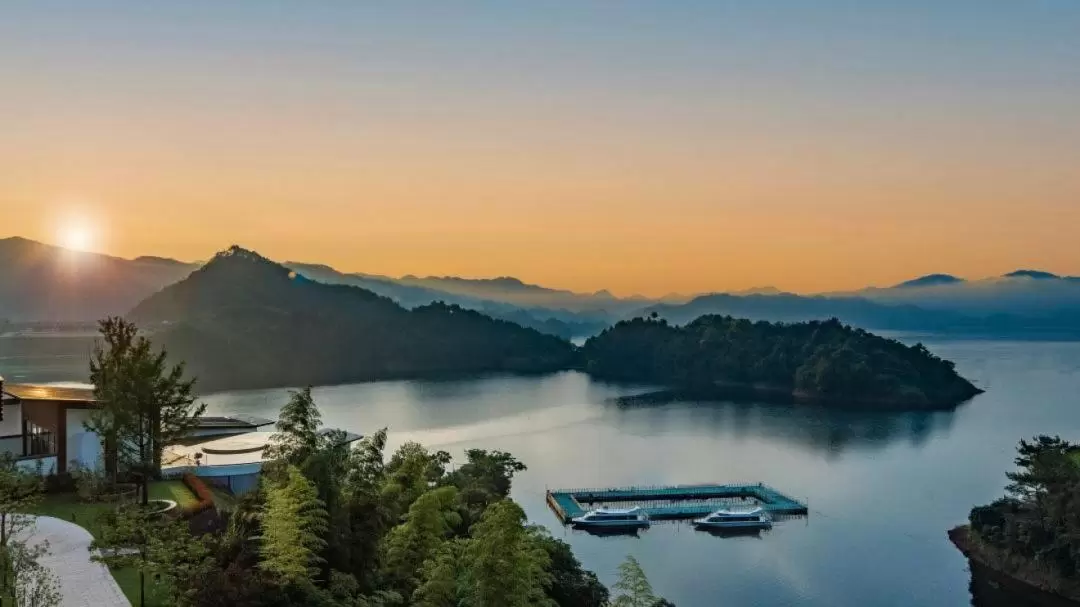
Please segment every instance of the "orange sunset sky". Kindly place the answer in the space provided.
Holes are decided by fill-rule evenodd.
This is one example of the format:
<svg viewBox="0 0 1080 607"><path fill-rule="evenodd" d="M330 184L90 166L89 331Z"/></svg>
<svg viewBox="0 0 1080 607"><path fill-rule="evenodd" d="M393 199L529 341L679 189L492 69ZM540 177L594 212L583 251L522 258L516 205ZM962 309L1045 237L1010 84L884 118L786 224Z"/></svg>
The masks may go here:
<svg viewBox="0 0 1080 607"><path fill-rule="evenodd" d="M15 3L0 24L0 234L64 244L81 232L89 249L126 257L154 253L193 261L237 242L275 259L327 263L342 270L397 275L513 276L554 287L656 295L767 286L807 292L885 285L935 271L979 278L1025 267L1080 275L1080 9L1073 3L908 3L888 11L830 2L735 8L719 3L624 3L472 5L228 3L114 3L112 12L77 3Z"/></svg>

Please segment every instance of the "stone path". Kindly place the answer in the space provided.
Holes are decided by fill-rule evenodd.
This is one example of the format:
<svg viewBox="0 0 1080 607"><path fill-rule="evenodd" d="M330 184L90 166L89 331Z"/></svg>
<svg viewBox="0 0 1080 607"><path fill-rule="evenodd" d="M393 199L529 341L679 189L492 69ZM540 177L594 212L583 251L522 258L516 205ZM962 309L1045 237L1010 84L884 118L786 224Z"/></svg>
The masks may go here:
<svg viewBox="0 0 1080 607"><path fill-rule="evenodd" d="M36 520L36 527L28 543L32 545L44 540L49 542L49 554L39 559L39 563L52 571L59 580L61 592L63 596L62 607L132 607L105 565L91 561L89 547L92 540L90 533L78 525L54 517L38 516Z"/></svg>

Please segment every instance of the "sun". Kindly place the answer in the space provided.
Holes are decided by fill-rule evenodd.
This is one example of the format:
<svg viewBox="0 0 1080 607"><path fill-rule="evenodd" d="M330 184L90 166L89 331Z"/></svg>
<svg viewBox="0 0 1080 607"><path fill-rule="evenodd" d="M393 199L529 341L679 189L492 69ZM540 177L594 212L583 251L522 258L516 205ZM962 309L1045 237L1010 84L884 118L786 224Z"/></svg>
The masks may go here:
<svg viewBox="0 0 1080 607"><path fill-rule="evenodd" d="M68 249L79 251L88 251L95 245L95 231L92 225L85 221L81 220L72 220L62 226L58 234L60 245Z"/></svg>

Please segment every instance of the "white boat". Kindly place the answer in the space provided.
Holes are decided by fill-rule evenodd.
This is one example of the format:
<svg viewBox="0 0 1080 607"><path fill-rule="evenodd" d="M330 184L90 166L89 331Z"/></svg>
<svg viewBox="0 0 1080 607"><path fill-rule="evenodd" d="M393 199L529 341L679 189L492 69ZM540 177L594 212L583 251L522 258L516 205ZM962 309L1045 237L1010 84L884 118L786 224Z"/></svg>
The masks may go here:
<svg viewBox="0 0 1080 607"><path fill-rule="evenodd" d="M590 511L579 517L570 520L575 527L598 529L635 529L647 527L651 524L647 514L640 506L627 509L617 509L601 508Z"/></svg>
<svg viewBox="0 0 1080 607"><path fill-rule="evenodd" d="M719 509L702 518L693 520L694 528L709 530L739 530L746 531L768 529L772 527L772 518L765 510L759 507L747 509Z"/></svg>

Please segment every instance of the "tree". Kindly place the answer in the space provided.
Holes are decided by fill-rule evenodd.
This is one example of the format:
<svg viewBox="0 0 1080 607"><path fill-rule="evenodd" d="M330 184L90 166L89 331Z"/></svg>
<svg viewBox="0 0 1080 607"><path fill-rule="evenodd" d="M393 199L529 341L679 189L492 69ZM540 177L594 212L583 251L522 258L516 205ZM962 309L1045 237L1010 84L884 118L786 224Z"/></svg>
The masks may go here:
<svg viewBox="0 0 1080 607"><path fill-rule="evenodd" d="M102 341L96 344L90 360L90 379L94 386L94 396L102 407L92 412L86 427L104 438L108 446L115 451L118 462L133 472L139 485L142 503L146 505L149 498L147 488L148 480L159 475L163 450L168 445L186 436L195 425L206 408L206 404L196 404L193 393L194 379L184 379L184 363L168 366L166 350L155 351L149 339L139 334L136 325L118 317L110 317L98 323Z"/></svg>
<svg viewBox="0 0 1080 607"><path fill-rule="evenodd" d="M300 466L317 451L319 444L318 430L321 423L321 415L311 395L311 387L309 386L300 391L289 391L290 399L280 411L275 433L271 437L264 453L264 458L270 460L279 460L295 466Z"/></svg>
<svg viewBox="0 0 1080 607"><path fill-rule="evenodd" d="M547 570L551 560L535 538L534 531L525 526L525 515L520 506L510 500L503 500L490 505L472 531L472 536L466 544L462 558L466 577L466 591L470 603L476 607L507 607L550 606L555 604L545 595L545 589L550 583L550 576Z"/></svg>
<svg viewBox="0 0 1080 607"><path fill-rule="evenodd" d="M466 523L470 524L478 518L488 505L508 497L514 474L526 470L526 466L508 453L496 450L491 452L480 449L469 449L466 453L467 461L446 479L460 489L463 502L467 509L469 516Z"/></svg>
<svg viewBox="0 0 1080 607"><path fill-rule="evenodd" d="M58 577L39 563L38 559L47 553L48 547L44 543L31 547L21 542L15 542L9 546L7 554L11 557L11 561L14 578L14 604L23 607L58 607L62 602L63 597L59 589Z"/></svg>
<svg viewBox="0 0 1080 607"><path fill-rule="evenodd" d="M584 570L567 543L537 529L535 538L547 553L551 562L549 569L552 580L546 594L560 607L603 607L608 604L609 592L593 572Z"/></svg>
<svg viewBox="0 0 1080 607"><path fill-rule="evenodd" d="M468 540L457 539L444 542L434 557L424 562L420 575L422 582L413 595L413 607L455 607L466 604L463 600L464 590L460 581L465 577L462 562L462 557Z"/></svg>
<svg viewBox="0 0 1080 607"><path fill-rule="evenodd" d="M187 522L179 519L163 518L153 522L153 533L148 536L148 550L147 567L167 590L170 598L170 604L179 607L195 607L199 605L198 588L202 580L216 571L217 563L211 554L206 537L194 537L190 531Z"/></svg>
<svg viewBox="0 0 1080 607"><path fill-rule="evenodd" d="M1005 474L1010 482L1006 489L1014 497L1020 499L1030 499L1039 498L1049 491L1077 478L1080 473L1070 454L1078 448L1057 436L1040 435L1033 438L1031 442L1021 439L1017 451L1016 464L1019 470Z"/></svg>
<svg viewBox="0 0 1080 607"><path fill-rule="evenodd" d="M140 597L139 606L145 605L145 576L156 571L151 559L150 539L154 534L153 517L146 508L133 504L129 504L102 514L99 520L99 530L89 548L96 553L91 559L105 564L112 568L131 567L139 572Z"/></svg>
<svg viewBox="0 0 1080 607"><path fill-rule="evenodd" d="M269 481L262 513L262 537L259 567L286 583L305 585L318 573L319 553L326 545L323 535L327 530L326 512L315 487L295 466L289 466L286 470L285 478L279 482Z"/></svg>
<svg viewBox="0 0 1080 607"><path fill-rule="evenodd" d="M404 523L392 529L385 541L386 551L384 567L385 576L392 586L404 596L409 596L418 585L423 563L434 556L439 546L449 538L453 530L460 522L459 516L454 510L458 495L457 489L453 487L441 487L424 493L410 507Z"/></svg>
<svg viewBox="0 0 1080 607"><path fill-rule="evenodd" d="M339 500L341 504L331 522L332 527L327 539L330 543L328 559L332 568L351 573L357 580L362 591L369 592L375 591L374 578L379 551L378 547L391 524L389 512L380 497L385 480L384 452L386 441L386 429L384 428L358 441L350 451L340 488Z"/></svg>
<svg viewBox="0 0 1080 607"><path fill-rule="evenodd" d="M35 526L34 517L24 512L40 500L43 487L42 477L32 472L21 469L9 454L5 454L0 457L0 595L10 595L14 589L11 584L18 558L25 562L26 548L18 538L24 537Z"/></svg>
<svg viewBox="0 0 1080 607"><path fill-rule="evenodd" d="M613 607L652 607L658 600L653 591L644 571L637 560L632 555L628 555L625 561L619 565L619 578L614 587L619 593L613 602Z"/></svg>
<svg viewBox="0 0 1080 607"><path fill-rule="evenodd" d="M385 477L381 498L388 510L393 521L398 521L404 515L415 500L444 477L446 464L450 462L450 455L444 451L430 452L420 444L413 442L405 442L394 454L385 467Z"/></svg>

